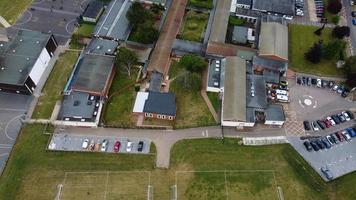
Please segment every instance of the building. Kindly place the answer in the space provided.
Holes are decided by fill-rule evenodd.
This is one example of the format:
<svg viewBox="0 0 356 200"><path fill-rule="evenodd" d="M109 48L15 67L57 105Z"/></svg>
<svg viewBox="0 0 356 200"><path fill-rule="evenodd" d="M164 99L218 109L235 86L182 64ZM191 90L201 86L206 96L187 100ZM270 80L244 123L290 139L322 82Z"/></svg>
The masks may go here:
<svg viewBox="0 0 356 200"><path fill-rule="evenodd" d="M249 9L251 9L252 5L252 0L232 0L231 3L231 5L230 12L234 12L232 13L236 12L236 8Z"/></svg>
<svg viewBox="0 0 356 200"><path fill-rule="evenodd" d="M158 4L164 6L166 5L166 0L135 0L141 2L145 4L151 5L152 4Z"/></svg>
<svg viewBox="0 0 356 200"><path fill-rule="evenodd" d="M262 0L253 0L252 5L252 9L258 11L273 15L278 15L287 19L292 19L294 15L295 7L295 1L293 0L268 0L270 1Z"/></svg>
<svg viewBox="0 0 356 200"><path fill-rule="evenodd" d="M92 39L85 49L85 53L88 54L95 54L106 55L110 55L115 56L117 47L118 47L118 42L111 40L107 40L99 38L92 38Z"/></svg>
<svg viewBox="0 0 356 200"><path fill-rule="evenodd" d="M42 76L45 72L52 57L58 45L53 35L34 31L24 30L19 30L14 38L11 38L7 41L0 41L0 91L16 93L29 95L33 93L40 81Z"/></svg>
<svg viewBox="0 0 356 200"><path fill-rule="evenodd" d="M69 93L73 91L82 92L101 97L106 98L108 95L109 91L115 72L114 61L115 63L115 57L102 55L86 54L80 57L67 85L64 93Z"/></svg>
<svg viewBox="0 0 356 200"><path fill-rule="evenodd" d="M253 62L253 70L256 71L266 73L269 71L276 73L279 75L284 75L286 72L288 68L288 63L284 61L282 61L271 59L266 58L259 56L254 56L253 59L252 64Z"/></svg>
<svg viewBox="0 0 356 200"><path fill-rule="evenodd" d="M126 19L126 14L131 6L133 1L127 0L112 0L104 12L102 16L95 27L93 35L100 38L119 41L125 41L128 36L130 31L129 22L127 18Z"/></svg>
<svg viewBox="0 0 356 200"><path fill-rule="evenodd" d="M235 43L245 44L249 43L253 43L255 41L254 30L251 28L240 26L234 26L232 36L232 41Z"/></svg>
<svg viewBox="0 0 356 200"><path fill-rule="evenodd" d="M273 22L262 22L261 27L259 39L259 56L262 57L274 60L287 62L288 60L288 27L279 23Z"/></svg>
<svg viewBox="0 0 356 200"><path fill-rule="evenodd" d="M93 23L95 23L96 24L102 14L104 10L104 4L102 1L94 0L93 2L92 0L86 8L83 14L82 18L84 22Z"/></svg>
<svg viewBox="0 0 356 200"><path fill-rule="evenodd" d="M265 124L268 125L276 125L281 126L283 125L285 121L285 117L283 109L284 108L280 105L269 105L267 109L266 109L264 113L265 113Z"/></svg>
<svg viewBox="0 0 356 200"><path fill-rule="evenodd" d="M160 92L162 84L163 78L163 74L155 70L150 74L149 89L147 90L154 92Z"/></svg>
<svg viewBox="0 0 356 200"><path fill-rule="evenodd" d="M134 114L143 114L147 118L151 118L167 120L174 120L176 116L176 105L175 94L170 92L166 93L154 92L138 92L137 95L134 106L133 111Z"/></svg>
<svg viewBox="0 0 356 200"><path fill-rule="evenodd" d="M209 92L221 92L224 84L225 66L226 59L222 59L220 60L211 60L209 63L207 79L207 86L206 90Z"/></svg>

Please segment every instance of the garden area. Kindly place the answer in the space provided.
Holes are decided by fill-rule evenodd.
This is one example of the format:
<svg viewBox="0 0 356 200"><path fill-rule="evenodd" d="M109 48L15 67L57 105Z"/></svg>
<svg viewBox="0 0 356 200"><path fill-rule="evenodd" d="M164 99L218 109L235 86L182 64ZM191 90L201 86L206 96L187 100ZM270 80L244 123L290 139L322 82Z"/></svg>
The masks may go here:
<svg viewBox="0 0 356 200"><path fill-rule="evenodd" d="M37 119L49 119L51 116L55 105L58 100L61 100L63 91L68 79L79 56L78 52L74 51L67 51L60 55L48 78L42 91L42 95L40 96L36 107L33 113L32 118Z"/></svg>
<svg viewBox="0 0 356 200"><path fill-rule="evenodd" d="M284 199L302 200L306 199L321 200L329 199L352 200L356 198L353 188L356 183L356 176L355 172L326 184L319 176L290 145L286 144L262 146L242 146L239 139L205 139L183 140L176 143L171 150L171 161L169 169L158 169L154 167L156 154L154 144L150 155L137 155L87 152L57 152L45 150L50 136L44 132L51 132L52 127L46 127L46 125L32 124L23 128L14 147L6 167L0 179L0 199L24 199L28 200L49 199L55 199L59 190L58 186L62 183L61 199L101 199L105 196L109 199L127 199L134 196L140 199L147 199L147 185L153 186L153 199L170 199L172 190L171 186L177 184L178 199L216 199L239 198L256 200L265 199L278 199L277 186L282 188Z"/></svg>
<svg viewBox="0 0 356 200"><path fill-rule="evenodd" d="M91 38L92 36L92 34L95 28L95 26L94 24L90 24L82 23L79 28L76 28L75 32L72 34L70 44L70 48L73 49L83 49L84 47L83 41L82 40L86 38Z"/></svg>
<svg viewBox="0 0 356 200"><path fill-rule="evenodd" d="M346 59L345 51L346 45L344 41L334 37L332 33L334 29L328 28L324 28L319 36L314 33L319 27L290 24L289 27L289 67L293 70L304 73L309 73L324 76L343 76L343 70L336 67L336 62L340 59ZM310 50L316 46L317 51L316 56L310 56L316 58L317 58L316 62L312 62L306 59L306 53L312 51ZM319 44L320 41L323 44Z"/></svg>
<svg viewBox="0 0 356 200"><path fill-rule="evenodd" d="M185 13L184 20L184 22L180 32L178 36L179 39L187 40L201 43L203 41L204 37L205 30L208 22L209 15L208 13L198 12L191 10L190 10Z"/></svg>
<svg viewBox="0 0 356 200"><path fill-rule="evenodd" d="M0 3L0 16L4 17L10 24L14 24L16 21L32 2L32 0L1 0Z"/></svg>
<svg viewBox="0 0 356 200"><path fill-rule="evenodd" d="M188 0L188 6L197 7L195 8L211 9L213 8L213 0Z"/></svg>

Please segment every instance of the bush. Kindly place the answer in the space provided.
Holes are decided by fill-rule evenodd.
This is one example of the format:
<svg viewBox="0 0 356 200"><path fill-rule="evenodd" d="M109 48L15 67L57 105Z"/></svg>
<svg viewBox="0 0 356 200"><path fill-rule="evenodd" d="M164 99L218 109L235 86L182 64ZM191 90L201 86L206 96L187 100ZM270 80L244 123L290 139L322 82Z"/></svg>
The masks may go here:
<svg viewBox="0 0 356 200"><path fill-rule="evenodd" d="M243 25L246 21L245 19L240 19L233 16L229 16L229 24L235 26Z"/></svg>
<svg viewBox="0 0 356 200"><path fill-rule="evenodd" d="M332 15L331 22L336 25L339 23L340 17L337 15L333 16Z"/></svg>
<svg viewBox="0 0 356 200"><path fill-rule="evenodd" d="M323 48L322 55L323 53L323 58L330 60L336 59L339 60L343 56L343 52L346 47L346 42L341 40L334 40L321 47Z"/></svg>
<svg viewBox="0 0 356 200"><path fill-rule="evenodd" d="M188 71L193 72L201 72L206 68L207 64L203 57L197 55L189 54L187 55L185 55L180 59L179 64L181 66L188 70Z"/></svg>
<svg viewBox="0 0 356 200"><path fill-rule="evenodd" d="M340 0L329 0L328 2L327 9L330 13L334 14L338 14L341 10L342 9L342 5Z"/></svg>
<svg viewBox="0 0 356 200"><path fill-rule="evenodd" d="M337 38L339 39L343 39L345 37L349 37L350 35L350 28L347 26L337 26L333 29L332 34L332 36Z"/></svg>
<svg viewBox="0 0 356 200"><path fill-rule="evenodd" d="M305 58L309 61L315 64L320 62L321 61L322 53L322 45L319 43L315 43L313 47L310 48L308 52L305 53Z"/></svg>
<svg viewBox="0 0 356 200"><path fill-rule="evenodd" d="M182 91L200 91L202 82L201 75L197 73L188 73L177 77L173 82L172 87Z"/></svg>

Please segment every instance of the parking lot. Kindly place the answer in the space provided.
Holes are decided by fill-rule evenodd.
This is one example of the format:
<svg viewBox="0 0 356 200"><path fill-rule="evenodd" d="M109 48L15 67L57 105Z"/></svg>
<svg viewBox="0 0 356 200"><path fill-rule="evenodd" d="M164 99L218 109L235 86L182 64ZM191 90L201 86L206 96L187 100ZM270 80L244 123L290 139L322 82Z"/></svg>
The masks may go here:
<svg viewBox="0 0 356 200"><path fill-rule="evenodd" d="M88 1L84 0L62 1L42 0L35 0L29 7L22 15L16 23L16 24L11 27L11 29L25 29L44 32L49 33L53 33L56 39L59 44L64 45L68 40L73 32L75 28L76 19L81 13L85 7Z"/></svg>
<svg viewBox="0 0 356 200"><path fill-rule="evenodd" d="M48 148L49 150L66 151L70 151L93 152L100 152L101 143L104 139L108 140L108 144L106 152L110 153L114 153L114 146L116 141L120 141L120 145L118 153L146 154L150 152L151 141L147 139L135 138L120 137L106 136L74 135L70 135L63 133L53 134L53 135L49 144ZM90 145L85 150L82 146L85 139L89 139L89 143L95 143L95 149L91 150ZM133 144L131 151L127 151L127 144L130 140ZM142 151L138 151L138 143L143 140L143 147Z"/></svg>
<svg viewBox="0 0 356 200"><path fill-rule="evenodd" d="M0 91L0 174L3 169L14 144L18 134L21 128L22 124L21 120L26 116L24 115L32 98L29 96L24 95L1 93Z"/></svg>
<svg viewBox="0 0 356 200"><path fill-rule="evenodd" d="M328 181L324 175L321 171L320 168L326 165L333 175L334 179L356 170L356 138L354 138L350 141L345 141L340 143L333 146L329 149L325 149L317 151L308 152L303 144L304 141L297 137L287 137L288 141L294 148L312 167L316 172L320 174L322 178L326 181Z"/></svg>

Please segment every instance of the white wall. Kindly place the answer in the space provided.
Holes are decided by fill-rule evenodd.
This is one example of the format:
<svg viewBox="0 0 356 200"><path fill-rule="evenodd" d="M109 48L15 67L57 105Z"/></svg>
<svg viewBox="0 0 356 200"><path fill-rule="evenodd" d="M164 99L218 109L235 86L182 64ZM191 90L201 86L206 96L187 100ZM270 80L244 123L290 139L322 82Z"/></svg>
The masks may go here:
<svg viewBox="0 0 356 200"><path fill-rule="evenodd" d="M214 92L218 93L222 91L220 88L212 87L207 86L209 87L206 88L208 92Z"/></svg>
<svg viewBox="0 0 356 200"><path fill-rule="evenodd" d="M276 121L266 120L265 123L267 125L275 125L282 126L284 123L284 121Z"/></svg>
<svg viewBox="0 0 356 200"><path fill-rule="evenodd" d="M48 65L49 62L51 58L46 49L44 48L41 53L37 60L36 61L29 75L35 84L36 86L40 80L41 77L43 73Z"/></svg>
<svg viewBox="0 0 356 200"><path fill-rule="evenodd" d="M222 126L237 127L253 127L255 123L244 122L230 121L222 121Z"/></svg>

